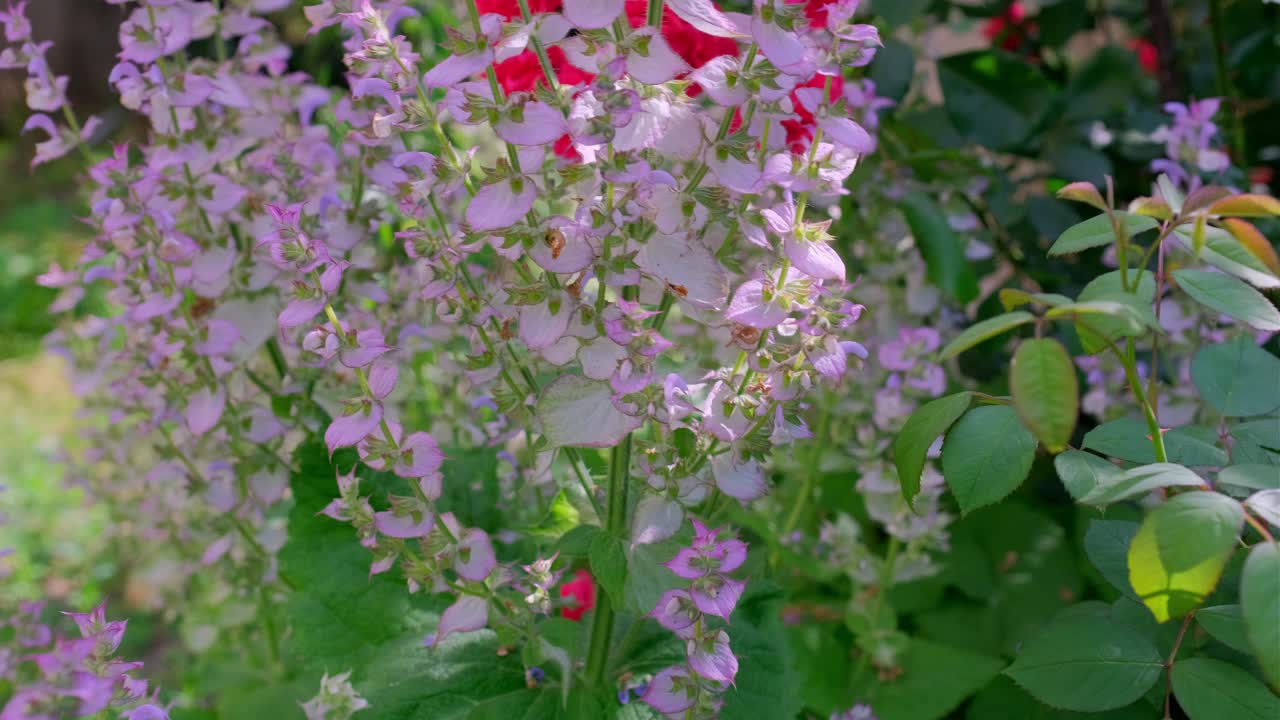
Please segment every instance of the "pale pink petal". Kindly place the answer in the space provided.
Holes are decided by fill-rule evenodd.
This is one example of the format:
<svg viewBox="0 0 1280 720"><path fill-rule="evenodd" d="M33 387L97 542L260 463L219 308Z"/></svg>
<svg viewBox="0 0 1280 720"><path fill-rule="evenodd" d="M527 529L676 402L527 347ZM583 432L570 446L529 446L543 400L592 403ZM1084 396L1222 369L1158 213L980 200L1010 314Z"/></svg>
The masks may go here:
<svg viewBox="0 0 1280 720"><path fill-rule="evenodd" d="M564 116L555 108L540 101L531 101L521 107L522 118L519 123L508 117L504 117L494 128L497 135L506 142L522 146L539 146L553 143L568 132L568 127Z"/></svg>
<svg viewBox="0 0 1280 720"><path fill-rule="evenodd" d="M845 265L837 252L827 242L802 240L792 237L787 237L784 242L784 251L796 269L818 279L843 281L845 277Z"/></svg>
<svg viewBox="0 0 1280 720"><path fill-rule="evenodd" d="M429 647L437 645L452 633L477 631L485 627L487 623L488 602L486 598L473 595L461 595L442 615L435 633L428 636L424 644Z"/></svg>
<svg viewBox="0 0 1280 720"><path fill-rule="evenodd" d="M728 16L717 8L713 0L666 0L666 6L671 8L676 15L704 33L717 37L736 38L742 35L736 23Z"/></svg>
<svg viewBox="0 0 1280 720"><path fill-rule="evenodd" d="M523 179L520 183L521 187L518 192L510 179L483 186L472 199L466 210L466 221L474 231L485 231L508 227L520 221L531 209L537 194L537 188L529 179Z"/></svg>
<svg viewBox="0 0 1280 720"><path fill-rule="evenodd" d="M338 448L355 445L374 431L378 426L382 417L382 409L380 405L373 405L367 411L358 411L352 414L340 416L332 421L325 433L325 442L331 454Z"/></svg>
<svg viewBox="0 0 1280 720"><path fill-rule="evenodd" d="M493 61L492 51L487 50L483 52L464 55L451 55L436 65L423 76L423 83L430 88L447 88L452 87L473 76L484 71Z"/></svg>
<svg viewBox="0 0 1280 720"><path fill-rule="evenodd" d="M682 73L688 72L691 68L670 46L662 35L650 28L636 32L639 34L649 34L650 38L647 55L643 55L634 51L627 56L627 71L630 76L643 84L656 85L666 83Z"/></svg>
<svg viewBox="0 0 1280 720"><path fill-rule="evenodd" d="M735 453L728 453L715 457L712 462L712 470L716 485L724 494L744 502L748 502L763 496L767 490L762 470L757 461L753 460L738 461Z"/></svg>
<svg viewBox="0 0 1280 720"><path fill-rule="evenodd" d="M598 29L607 27L617 18L624 8L625 0L565 0L562 11L566 19L578 28L587 29Z"/></svg>
<svg viewBox="0 0 1280 720"><path fill-rule="evenodd" d="M226 396L224 388L220 387L215 389L203 388L195 392L190 399L186 412L186 425L191 433L197 435L203 435L213 428L218 422L225 408Z"/></svg>
<svg viewBox="0 0 1280 720"><path fill-rule="evenodd" d="M827 117L819 120L818 124L825 134L827 138L860 154L866 154L875 150L875 141L861 125L847 117Z"/></svg>

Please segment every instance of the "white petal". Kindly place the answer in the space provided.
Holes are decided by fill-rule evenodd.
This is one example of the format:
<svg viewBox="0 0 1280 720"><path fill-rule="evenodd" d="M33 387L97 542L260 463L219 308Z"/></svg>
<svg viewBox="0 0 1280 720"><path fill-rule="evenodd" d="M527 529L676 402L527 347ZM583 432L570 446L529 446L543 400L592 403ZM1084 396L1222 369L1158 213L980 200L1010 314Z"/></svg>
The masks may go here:
<svg viewBox="0 0 1280 720"><path fill-rule="evenodd" d="M670 7L675 14L701 31L712 36L732 38L738 37L742 34L734 21L724 13L719 10L711 0L666 0L666 6Z"/></svg>
<svg viewBox="0 0 1280 720"><path fill-rule="evenodd" d="M670 46L662 36L652 29L638 31L638 34L650 34L650 39L647 57L634 51L627 56L627 72L635 79L644 84L657 85L670 81L678 75L690 71L690 67Z"/></svg>
<svg viewBox="0 0 1280 720"><path fill-rule="evenodd" d="M708 308L719 308L724 305L728 296L728 273L706 246L689 234L666 235L658 233L641 249L635 261L641 270L673 286L679 286L681 297L691 303Z"/></svg>

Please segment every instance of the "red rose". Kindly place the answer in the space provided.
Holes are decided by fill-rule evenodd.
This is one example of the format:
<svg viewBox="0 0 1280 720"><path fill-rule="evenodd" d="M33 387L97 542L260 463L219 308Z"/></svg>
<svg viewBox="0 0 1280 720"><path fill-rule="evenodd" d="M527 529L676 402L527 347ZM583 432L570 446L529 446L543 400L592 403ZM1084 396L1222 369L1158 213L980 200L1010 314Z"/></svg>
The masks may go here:
<svg viewBox="0 0 1280 720"><path fill-rule="evenodd" d="M1012 2L1003 14L988 21L983 27L983 35L993 42L999 40L1001 49L1015 51L1021 48L1036 29L1035 22L1026 22L1026 11L1021 2Z"/></svg>
<svg viewBox="0 0 1280 720"><path fill-rule="evenodd" d="M579 569L575 571L573 579L562 584L559 591L561 598L573 598L576 602L573 607L562 607L561 612L562 616L571 620L580 621L584 614L595 607L596 591L592 576L586 569Z"/></svg>
<svg viewBox="0 0 1280 720"><path fill-rule="evenodd" d="M1157 48L1150 42L1143 38L1135 38L1129 42L1129 48L1134 51L1142 68L1149 74L1156 75L1159 69L1159 60Z"/></svg>

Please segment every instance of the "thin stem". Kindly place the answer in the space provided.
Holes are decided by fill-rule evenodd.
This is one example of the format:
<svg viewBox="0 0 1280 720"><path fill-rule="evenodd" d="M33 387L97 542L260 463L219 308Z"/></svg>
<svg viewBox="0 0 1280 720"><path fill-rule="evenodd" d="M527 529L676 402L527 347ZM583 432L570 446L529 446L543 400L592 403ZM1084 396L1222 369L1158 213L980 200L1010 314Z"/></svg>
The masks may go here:
<svg viewBox="0 0 1280 720"><path fill-rule="evenodd" d="M1252 527L1269 543L1275 543L1276 539L1267 527L1266 523L1253 516L1250 512L1246 512L1245 517L1246 522Z"/></svg>
<svg viewBox="0 0 1280 720"><path fill-rule="evenodd" d="M558 79L545 48L535 33L530 35L530 43L537 57L549 88L558 93L559 89ZM529 23L533 20L528 0L517 0L523 21Z"/></svg>
<svg viewBox="0 0 1280 720"><path fill-rule="evenodd" d="M1166 690L1164 708L1164 720L1172 720L1171 707L1171 701L1173 685L1171 675L1174 662L1194 614L1189 612L1185 617L1177 635L1170 654L1164 664L1164 668L1167 676Z"/></svg>
<svg viewBox="0 0 1280 720"><path fill-rule="evenodd" d="M611 456L605 530L618 538L626 535L626 501L632 441L632 437L629 433L621 443L613 448ZM587 681L592 687L600 687L604 683L615 614L607 592L598 593L590 636L585 670Z"/></svg>
<svg viewBox="0 0 1280 720"><path fill-rule="evenodd" d="M783 524L778 539L780 543L784 543L797 526L820 473L820 461L824 442L829 430L831 413L829 406L823 406L815 433L812 439L806 465L807 469L801 487ZM773 563L776 567L780 554L780 547L773 550L772 557Z"/></svg>
<svg viewBox="0 0 1280 720"><path fill-rule="evenodd" d="M1230 79L1226 56L1227 45L1223 32L1224 25L1222 0L1209 0L1209 23L1214 51L1214 62L1218 94L1224 97L1228 104L1231 120L1230 139L1235 162L1240 165L1246 165L1246 137L1243 125L1240 103Z"/></svg>
<svg viewBox="0 0 1280 720"><path fill-rule="evenodd" d="M878 585L869 618L869 624L874 632L884 605L884 600L892 584L894 570L898 554L901 548L901 541L895 536L890 536L886 550L884 561L878 579ZM853 675L853 684L857 684L869 661L870 654L865 651L860 656Z"/></svg>
<svg viewBox="0 0 1280 720"><path fill-rule="evenodd" d="M646 20L648 26L656 28L660 27L662 21L664 9L664 0L648 0Z"/></svg>

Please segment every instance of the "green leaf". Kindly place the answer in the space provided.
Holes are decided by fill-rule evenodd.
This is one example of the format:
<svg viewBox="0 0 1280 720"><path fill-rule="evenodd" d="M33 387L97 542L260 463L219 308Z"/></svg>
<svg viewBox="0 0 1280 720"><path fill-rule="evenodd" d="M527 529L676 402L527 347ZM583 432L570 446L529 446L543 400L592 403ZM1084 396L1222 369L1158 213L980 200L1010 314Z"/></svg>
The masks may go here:
<svg viewBox="0 0 1280 720"><path fill-rule="evenodd" d="M1272 417L1238 423L1231 430L1232 436L1239 440L1245 440L1275 451L1280 451L1280 418Z"/></svg>
<svg viewBox="0 0 1280 720"><path fill-rule="evenodd" d="M592 542L595 536L603 531L600 527L591 525L579 525L561 536L556 546L556 551L562 554L580 557L586 557L589 553Z"/></svg>
<svg viewBox="0 0 1280 720"><path fill-rule="evenodd" d="M1263 415L1280 407L1280 368L1280 359L1255 345L1251 336L1242 336L1231 341L1203 347L1194 357L1191 370L1192 379L1205 402L1222 414L1231 417L1239 417Z"/></svg>
<svg viewBox="0 0 1280 720"><path fill-rule="evenodd" d="M1190 720L1272 720L1280 716L1280 698L1273 694L1260 682L1244 670L1222 661L1199 657L1174 662L1171 674L1173 692L1180 706Z"/></svg>
<svg viewBox="0 0 1280 720"><path fill-rule="evenodd" d="M1039 700L1054 707L1085 712L1097 712L1125 706L1139 699L1158 679L1163 668L1163 658L1149 640L1128 627L1104 617L1067 615L1054 620L1039 634L1029 639L1005 674Z"/></svg>
<svg viewBox="0 0 1280 720"><path fill-rule="evenodd" d="M651 612L664 592L679 586L687 586L687 582L675 575L664 563L670 560L680 548L687 546L691 537L686 530L662 542L637 546L631 552L628 562L623 609L637 615L645 615Z"/></svg>
<svg viewBox="0 0 1280 720"><path fill-rule="evenodd" d="M1072 303L1072 299L1066 296L1048 293L1031 293L1015 288L1004 288L999 291L998 296L1005 311L1011 311L1023 305L1031 303L1052 307Z"/></svg>
<svg viewBox="0 0 1280 720"><path fill-rule="evenodd" d="M1253 490L1280 489L1280 468L1273 465L1257 464L1242 464L1223 468L1218 474L1218 484Z"/></svg>
<svg viewBox="0 0 1280 720"><path fill-rule="evenodd" d="M1129 547L1139 528L1139 524L1135 522L1116 520L1094 520L1087 529L1084 540L1085 552L1090 561L1104 578L1117 589L1134 600L1140 600L1129 582L1127 558Z"/></svg>
<svg viewBox="0 0 1280 720"><path fill-rule="evenodd" d="M1186 492L1172 498L1147 515L1130 546L1128 557L1129 577L1132 586L1159 623L1181 617L1198 606L1215 587L1238 539L1244 516L1244 509L1237 501L1215 492Z"/></svg>
<svg viewBox="0 0 1280 720"><path fill-rule="evenodd" d="M865 698L873 705L878 720L939 720L946 717L968 697L976 692L998 675L1003 661L997 658L913 637L899 661L902 673L892 681L877 681L872 673L867 685L857 688L859 697ZM750 717L754 720L795 716L757 714Z"/></svg>
<svg viewBox="0 0 1280 720"><path fill-rule="evenodd" d="M911 415L895 438L893 445L893 455L903 496L910 507L920 489L920 481L929 448L938 437L947 431L968 408L971 400L971 393L964 392L934 400L922 406Z"/></svg>
<svg viewBox="0 0 1280 720"><path fill-rule="evenodd" d="M626 584L628 568L626 550L623 540L606 532L601 532L594 535L590 544L589 557L592 573L598 583L608 594L615 607L622 607L623 591Z"/></svg>
<svg viewBox="0 0 1280 720"><path fill-rule="evenodd" d="M1153 720L1150 706L1141 701L1128 706L1100 713L1084 714L1048 707L1023 690L1007 677L999 677L975 696L965 715L963 720Z"/></svg>
<svg viewBox="0 0 1280 720"><path fill-rule="evenodd" d="M470 527L493 528L502 526L503 517L498 509L500 496L497 468L497 448L444 448L445 460L440 472L452 481L444 484L440 505L449 509L462 524Z"/></svg>
<svg viewBox="0 0 1280 720"><path fill-rule="evenodd" d="M978 294L977 278L972 266L964 254L965 243L951 228L945 215L928 195L914 190L903 198L901 208L916 244L925 261L927 277L930 283L939 288L961 303L966 303L976 298Z"/></svg>
<svg viewBox="0 0 1280 720"><path fill-rule="evenodd" d="M803 707L797 689L801 681L795 674L795 667L782 618L783 595L770 587L751 591L738 605L729 624L732 647L739 660L739 671L736 678L736 687L729 690L724 696L725 703L721 713L722 720L756 720L760 718L794 718Z"/></svg>
<svg viewBox="0 0 1280 720"><path fill-rule="evenodd" d="M1125 291L1123 274L1116 270L1099 276L1084 287L1075 306L1061 306L1046 313L1050 317L1071 316L1080 318L1078 333L1086 352L1095 353L1107 348L1107 341L1143 335L1147 329L1158 330L1159 324L1152 311L1156 288L1155 276L1149 271L1129 272L1134 292ZM1123 305L1128 309L1119 309L1115 304Z"/></svg>
<svg viewBox="0 0 1280 720"><path fill-rule="evenodd" d="M1157 463L1133 468L1121 473L1119 477L1109 479L1107 483L1101 484L1092 491L1079 499L1082 504L1102 506L1141 496L1155 489L1169 487L1196 487L1206 485L1205 481L1186 467L1170 463Z"/></svg>
<svg viewBox="0 0 1280 720"><path fill-rule="evenodd" d="M1246 633L1245 623L1242 609L1240 605L1220 605L1198 609L1195 613L1195 619L1205 630L1209 635L1231 648L1240 652L1247 653L1251 652Z"/></svg>
<svg viewBox="0 0 1280 720"><path fill-rule="evenodd" d="M1019 486L1029 473L1035 454L1036 440L1023 426L1016 413L1008 406L983 406L966 413L948 434L942 449L943 474L964 515L980 507L998 502Z"/></svg>
<svg viewBox="0 0 1280 720"><path fill-rule="evenodd" d="M948 56L937 62L938 75L945 98L945 109L956 129L968 140L1000 151L1016 149L1028 139L1039 120L1053 105L1055 90L1039 69L1018 56L998 50L988 50Z"/></svg>
<svg viewBox="0 0 1280 720"><path fill-rule="evenodd" d="M1172 273L1178 285L1199 303L1259 330L1268 331L1280 331L1280 312L1266 297L1249 285L1225 274L1183 268Z"/></svg>
<svg viewBox="0 0 1280 720"><path fill-rule="evenodd" d="M1265 542L1256 546L1251 550L1243 568L1240 595L1247 637L1266 679L1273 687L1280 688L1280 545L1273 542Z"/></svg>
<svg viewBox="0 0 1280 720"><path fill-rule="evenodd" d="M981 343L1022 325L1034 322L1035 317L1026 311L1013 311L981 321L967 328L959 335L944 347L939 356L939 360L946 360Z"/></svg>
<svg viewBox="0 0 1280 720"><path fill-rule="evenodd" d="M1132 418L1122 418L1099 425L1084 436L1083 447L1108 456L1131 462L1147 464L1156 462L1148 427L1143 421ZM1163 434L1169 462L1195 467L1208 466L1225 466L1228 461L1227 453L1215 445L1216 433L1206 428L1190 426L1169 430Z"/></svg>
<svg viewBox="0 0 1280 720"><path fill-rule="evenodd" d="M1258 288L1265 289L1280 287L1280 279L1272 272L1238 240L1227 231L1213 226L1204 226L1205 245L1196 253L1193 228L1186 226L1176 228L1172 236L1199 258L1210 265L1239 278Z"/></svg>
<svg viewBox="0 0 1280 720"><path fill-rule="evenodd" d="M295 453L300 470L290 480L296 503L290 512L288 541L280 553L280 574L293 587L287 606L291 629L286 648L292 656L291 668L306 676L309 687L318 687L321 673L353 670L352 681L372 706L361 713L361 720L408 720L425 716L437 720L462 720L478 701L524 688L524 674L517 657L499 658L496 653L497 642L492 632L482 631L451 637L434 649L423 648L423 638L434 628L443 605L438 599L409 595L397 569L369 577L371 554L361 545L352 527L317 513L336 497L335 469L323 444L311 440ZM346 450L337 455L338 466L349 467L356 458ZM466 484L470 478L446 474L445 485ZM376 484L404 482L387 474L376 474Z"/></svg>
<svg viewBox="0 0 1280 720"><path fill-rule="evenodd" d="M539 523L527 530L528 534L535 539L550 542L554 542L558 540L565 534L579 525L580 519L578 509L574 507L565 491L561 490L556 495L546 513Z"/></svg>
<svg viewBox="0 0 1280 720"><path fill-rule="evenodd" d="M1075 429L1078 413L1078 387L1075 368L1066 350L1058 341L1051 339L1036 339L1022 342L1013 359L1010 382L1014 406L1024 423L1051 453L1062 452L1067 446Z"/></svg>
<svg viewBox="0 0 1280 720"><path fill-rule="evenodd" d="M1052 256L1074 253L1091 248L1109 245L1116 241L1110 217L1105 214L1100 214L1073 226L1063 233L1049 249L1048 254ZM1156 219L1117 210L1116 214L1131 238L1139 233L1155 229L1158 225Z"/></svg>
<svg viewBox="0 0 1280 720"><path fill-rule="evenodd" d="M1053 462L1060 479L1070 495L1078 501L1099 487L1112 485L1120 479L1123 474L1122 470L1107 460L1091 453L1074 450L1069 450L1058 455Z"/></svg>

